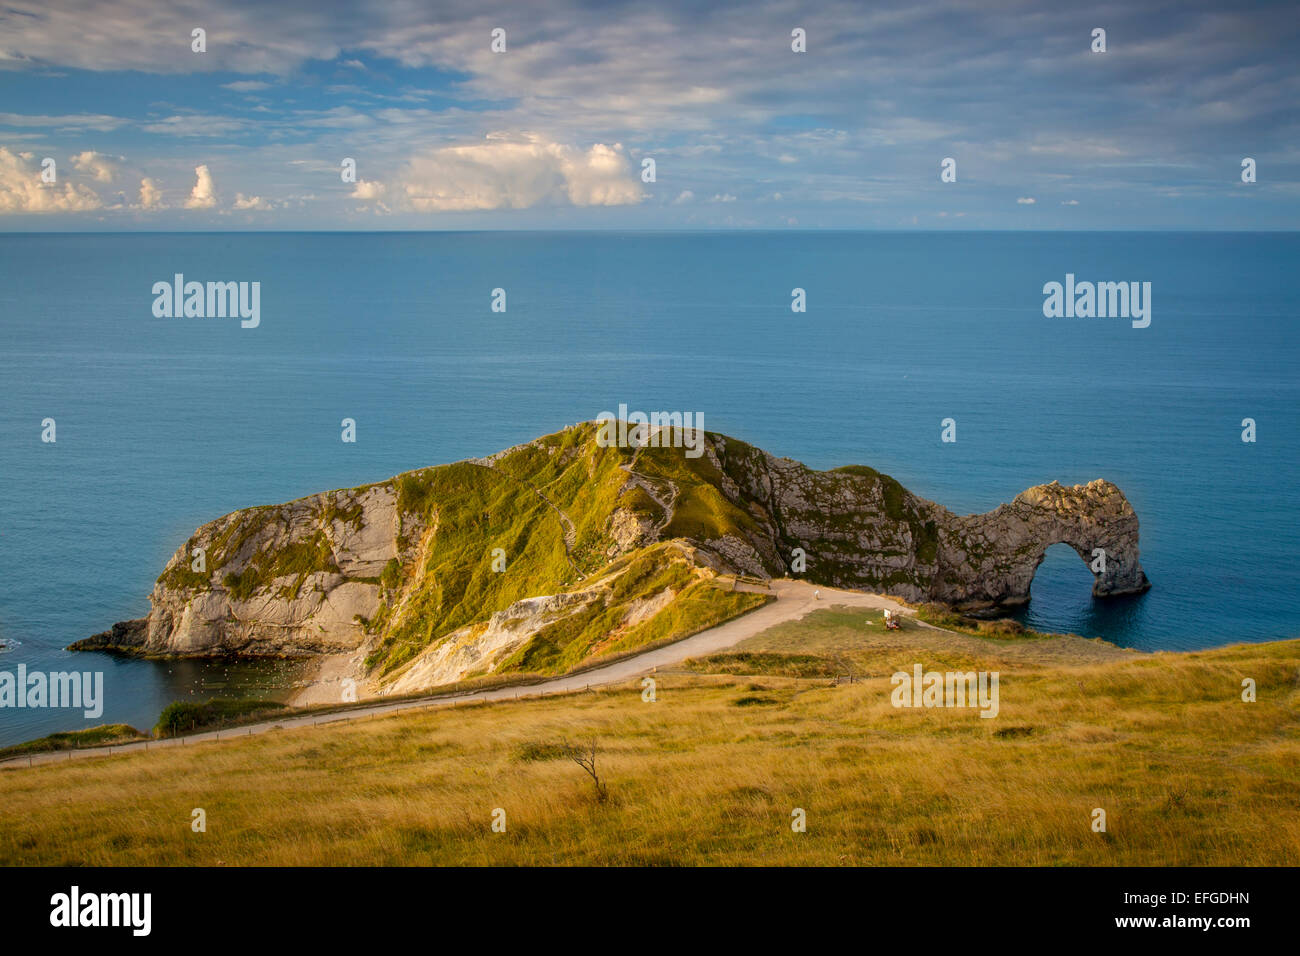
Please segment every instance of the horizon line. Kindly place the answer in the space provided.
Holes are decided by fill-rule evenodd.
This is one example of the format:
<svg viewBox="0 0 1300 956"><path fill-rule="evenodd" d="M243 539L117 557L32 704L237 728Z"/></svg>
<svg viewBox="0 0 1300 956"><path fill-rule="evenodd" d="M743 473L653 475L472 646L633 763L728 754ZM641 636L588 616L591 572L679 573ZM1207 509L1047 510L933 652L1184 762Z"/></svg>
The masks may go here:
<svg viewBox="0 0 1300 956"><path fill-rule="evenodd" d="M1033 228L963 228L879 227L773 228L739 227L639 229L542 227L504 228L350 229L338 228L286 229L107 229L0 230L0 236L155 235L353 234L359 235L412 234L552 234L556 233L638 235L769 234L810 234L919 233L923 234L1042 233L1077 234L1081 233L1174 234L1277 234L1281 235L1300 234L1300 226L1292 228Z"/></svg>

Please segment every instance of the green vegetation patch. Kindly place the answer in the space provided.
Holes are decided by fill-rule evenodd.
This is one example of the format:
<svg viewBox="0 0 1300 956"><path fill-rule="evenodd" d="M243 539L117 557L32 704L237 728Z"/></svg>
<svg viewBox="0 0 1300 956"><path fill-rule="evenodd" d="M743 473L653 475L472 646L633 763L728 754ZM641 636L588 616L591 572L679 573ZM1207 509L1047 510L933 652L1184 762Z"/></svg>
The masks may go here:
<svg viewBox="0 0 1300 956"><path fill-rule="evenodd" d="M223 576L222 583L236 599L244 601L279 577L294 575L296 580L286 588L285 598L296 598L306 577L315 572L338 572L338 567L329 540L323 531L317 531L311 538L292 542L270 553L261 553L254 558L240 572L229 572Z"/></svg>
<svg viewBox="0 0 1300 956"><path fill-rule="evenodd" d="M348 524L356 531L362 531L364 510L359 500L355 500L351 506L343 507L339 502L341 492L333 492L325 494L321 515L322 520L327 523L335 523Z"/></svg>
<svg viewBox="0 0 1300 956"><path fill-rule="evenodd" d="M15 756L123 743L147 738L146 734L126 724L108 724L77 731L55 733L41 738L0 749L0 759Z"/></svg>
<svg viewBox="0 0 1300 956"><path fill-rule="evenodd" d="M401 606L400 615L376 615L376 622L385 625L385 634L366 663L386 674L416 656L421 650L460 627L479 621L525 597L562 591L575 576L565 551L564 526L552 508L528 484L496 470L471 463L457 463L398 478L399 498L405 507L437 508L437 522L422 565L405 572L391 561L382 576L389 606ZM508 571L501 573L492 570L493 549L504 551Z"/></svg>
<svg viewBox="0 0 1300 956"><path fill-rule="evenodd" d="M833 677L843 672L843 666L832 659L810 654L788 654L769 652L737 652L709 655L704 657L687 659L681 666L696 673L739 675L765 675L804 678L820 678Z"/></svg>
<svg viewBox="0 0 1300 956"><path fill-rule="evenodd" d="M1007 640L1014 639L1042 639L1056 636L1033 631L1023 626L1020 622L1010 618L980 619L959 613L946 605L937 603L924 603L917 610L915 617L934 626L982 637Z"/></svg>
<svg viewBox="0 0 1300 956"><path fill-rule="evenodd" d="M208 590L211 585L211 571L199 572L192 570L191 561L183 560L166 569L157 581L167 588L174 590ZM192 539L187 544L185 550L186 557L192 555L195 546Z"/></svg>
<svg viewBox="0 0 1300 956"><path fill-rule="evenodd" d="M734 592L718 587L713 580L697 578L673 544L665 543L625 556L610 567L616 575L601 600L544 627L497 667L496 673L523 673L562 674L585 662L666 643L692 635L767 602L768 596L746 592ZM672 599L653 616L625 628L622 624L635 602L654 598L672 590Z"/></svg>
<svg viewBox="0 0 1300 956"><path fill-rule="evenodd" d="M570 753L570 748L565 743L549 741L528 741L517 746L515 750L515 758L522 762L542 762L567 758Z"/></svg>
<svg viewBox="0 0 1300 956"><path fill-rule="evenodd" d="M178 701L167 706L162 712L154 731L157 737L167 737L267 716L273 716L289 709L284 704L262 700L233 700L216 698L203 703Z"/></svg>

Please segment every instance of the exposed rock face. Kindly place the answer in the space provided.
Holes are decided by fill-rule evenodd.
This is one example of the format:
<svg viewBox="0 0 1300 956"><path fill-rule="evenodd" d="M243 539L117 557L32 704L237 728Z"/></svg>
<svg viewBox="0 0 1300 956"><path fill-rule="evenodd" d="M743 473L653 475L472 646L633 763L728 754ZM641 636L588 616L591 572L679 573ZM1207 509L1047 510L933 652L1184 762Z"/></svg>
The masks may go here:
<svg viewBox="0 0 1300 956"><path fill-rule="evenodd" d="M682 620L715 599L698 588L719 574L801 577L819 583L969 607L1010 606L1029 600L1031 580L1048 547L1064 541L1090 564L1104 548L1104 570L1094 572L1093 594L1103 596L1144 591L1149 585L1138 561L1138 518L1118 487L1100 479L1081 486L1039 485L989 513L961 516L909 492L888 476L857 465L822 473L721 435L708 434L703 458L687 459L680 448L604 448L595 443L595 427L587 423L483 459L412 472L378 484L235 512L203 526L172 556L152 592L149 618L123 624L74 646L190 656L360 654L399 688L413 689L488 671L506 661L569 661L609 646L608 635L623 635L666 614ZM806 568L796 567L795 548L806 553ZM665 632L646 629L646 640L662 639Z"/></svg>
<svg viewBox="0 0 1300 956"><path fill-rule="evenodd" d="M1056 482L1031 488L989 513L957 519L939 551L946 570L936 581L932 596L948 603L983 601L1000 604L1024 603L1029 600L1030 584L1048 546L1061 542L1070 545L1086 563L1105 569L1094 572L1093 595L1100 597L1142 592L1151 587L1138 561L1138 517L1117 486L1101 479L1067 488Z"/></svg>
<svg viewBox="0 0 1300 956"><path fill-rule="evenodd" d="M148 618L115 623L108 631L96 634L73 645L71 649L133 652L139 650L144 644L148 631Z"/></svg>
<svg viewBox="0 0 1300 956"><path fill-rule="evenodd" d="M940 505L911 494L891 478L859 465L822 473L720 436L709 443L710 458L731 481L720 482L721 489L759 523L743 544L732 538L707 543L737 567L750 572L761 562L771 568L774 545L777 564L789 574L794 547L807 554L807 578L830 585L881 591L912 601L939 601L961 607L1012 606L1028 602L1034 573L1052 544L1067 543L1089 564L1097 560L1094 549L1105 549L1104 571L1094 573L1093 595L1100 597L1141 592L1151 587L1138 561L1138 517L1118 487L1101 479L1068 488L1056 482L1027 489L1011 502L984 514L957 516Z"/></svg>
<svg viewBox="0 0 1300 956"><path fill-rule="evenodd" d="M588 606L600 598L592 592L576 592L526 599L492 615L486 625L477 624L458 629L422 654L385 689L385 693L396 694L409 693L428 687L454 683L471 674L485 674L544 627Z"/></svg>
<svg viewBox="0 0 1300 956"><path fill-rule="evenodd" d="M190 656L300 656L356 650L365 638L363 619L374 614L379 604L380 575L388 561L395 557L399 526L392 486L379 485L353 491L329 492L282 505L238 511L203 526L171 557L150 596L151 612L142 622L129 622L72 646L76 649L135 650L144 654ZM194 571L195 549L202 550L205 572Z"/></svg>

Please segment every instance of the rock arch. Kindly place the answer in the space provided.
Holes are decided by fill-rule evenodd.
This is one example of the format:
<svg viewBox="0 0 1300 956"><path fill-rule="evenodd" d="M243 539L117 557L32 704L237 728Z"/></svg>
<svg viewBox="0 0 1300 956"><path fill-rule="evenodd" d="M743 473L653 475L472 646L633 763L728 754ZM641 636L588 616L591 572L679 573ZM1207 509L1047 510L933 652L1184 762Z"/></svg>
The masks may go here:
<svg viewBox="0 0 1300 956"><path fill-rule="evenodd" d="M1093 575L1092 595L1101 597L1140 593L1151 587L1139 562L1139 531L1137 515L1118 487L1100 478L1085 485L1063 486L1056 482L1031 488L991 512L954 519L945 541L947 553L941 555L942 573L936 576L933 598L957 605L1017 605L1029 602L1031 582L1049 547L1063 543L1075 550ZM1092 571L1095 549L1105 550L1105 571Z"/></svg>

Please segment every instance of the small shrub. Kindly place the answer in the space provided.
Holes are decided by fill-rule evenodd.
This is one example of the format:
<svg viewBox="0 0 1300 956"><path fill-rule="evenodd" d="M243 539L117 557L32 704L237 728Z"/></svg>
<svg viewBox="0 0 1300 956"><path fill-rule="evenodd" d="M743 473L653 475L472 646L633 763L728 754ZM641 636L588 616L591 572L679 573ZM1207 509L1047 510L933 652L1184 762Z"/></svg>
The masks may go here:
<svg viewBox="0 0 1300 956"><path fill-rule="evenodd" d="M563 743L530 741L519 745L516 749L516 758L521 761L530 762L554 760L564 758L569 755L567 746Z"/></svg>
<svg viewBox="0 0 1300 956"><path fill-rule="evenodd" d="M267 715L286 710L286 705L275 702L262 700L244 700L212 699L204 703L181 701L173 702L164 709L155 728L155 735L161 737L171 736L188 731L207 728L246 718Z"/></svg>
<svg viewBox="0 0 1300 956"><path fill-rule="evenodd" d="M381 574L379 583L384 590L391 593L396 591L400 587L402 576L401 562L395 557L387 562Z"/></svg>
<svg viewBox="0 0 1300 956"><path fill-rule="evenodd" d="M1000 739L1007 739L1027 737L1034 733L1034 728L1030 726L1018 725L1014 725L997 729L993 733L994 737Z"/></svg>

